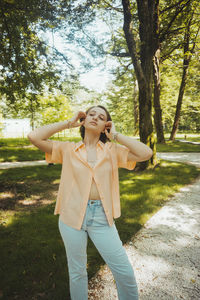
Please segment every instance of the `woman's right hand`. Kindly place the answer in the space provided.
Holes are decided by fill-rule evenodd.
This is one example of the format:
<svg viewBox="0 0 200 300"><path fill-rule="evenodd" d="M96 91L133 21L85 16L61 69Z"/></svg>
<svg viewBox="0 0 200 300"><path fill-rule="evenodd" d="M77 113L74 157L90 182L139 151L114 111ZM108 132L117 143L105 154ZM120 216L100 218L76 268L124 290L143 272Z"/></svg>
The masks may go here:
<svg viewBox="0 0 200 300"><path fill-rule="evenodd" d="M78 111L78 112L74 114L74 115L69 121L69 128L73 128L78 127L84 124L86 116L86 113L82 111ZM82 118L84 118L84 120L80 122L78 121Z"/></svg>

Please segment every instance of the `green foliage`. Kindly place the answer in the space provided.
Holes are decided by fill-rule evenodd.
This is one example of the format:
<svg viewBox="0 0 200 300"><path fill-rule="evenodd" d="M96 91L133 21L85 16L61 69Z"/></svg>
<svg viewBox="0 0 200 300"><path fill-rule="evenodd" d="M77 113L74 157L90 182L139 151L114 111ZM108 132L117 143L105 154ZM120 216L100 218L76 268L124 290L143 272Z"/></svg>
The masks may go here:
<svg viewBox="0 0 200 300"><path fill-rule="evenodd" d="M9 104L3 114L7 116L9 112L16 117L22 117L27 116L31 118L33 127L39 117L40 123L57 120L64 118L64 111L70 111L68 105L61 104L60 100L55 101L53 87L65 88L62 83L68 75L69 87L73 82L77 82L77 78L73 81L74 72L70 56L71 52L78 53L83 62L77 71L84 71L92 65L101 65L103 58L111 56L117 60L121 68L120 72L116 71L116 79L101 100L106 99L110 110L113 111L113 117L118 129L130 134L137 129L134 123L136 118L133 99L133 91L135 82L133 78L133 72L129 65L132 64L123 32L123 13L121 1L86 0L82 1L38 0L23 1L11 0L1 0L0 33L2 37L0 51L0 63L2 74L0 81L0 93L6 95ZM189 8L194 14L191 36L193 41L198 24L199 8L199 1L161 0L160 5L160 13L159 17L160 29L159 35L161 46L161 56L162 62L166 61L162 68L161 97L163 116L166 131L171 129L179 87L181 70L180 65L182 57L181 51L183 39L183 33L189 17ZM180 129L199 130L199 107L197 100L199 96L198 63L199 54L197 50L196 57L196 65L192 63L189 73L189 84L185 94ZM139 37L139 24L137 6L137 2L131 2L132 25L138 56L140 52L141 45ZM62 54L53 46L49 46L44 34L48 32L53 34L58 33L65 41ZM41 96L43 91L50 89L49 108L45 103L41 103ZM79 108L80 102L71 101L74 91L70 90L66 93L63 92L75 107ZM97 103L95 97L99 99L99 95L95 95L92 99L88 97L82 105ZM69 77L71 71L73 77ZM107 27L103 30L105 23ZM106 29L110 28L110 32Z"/></svg>
<svg viewBox="0 0 200 300"><path fill-rule="evenodd" d="M1 109L0 112L0 138L2 136L3 124L3 114L1 113Z"/></svg>
<svg viewBox="0 0 200 300"><path fill-rule="evenodd" d="M21 1L13 0L14 1L2 0L1 5L0 28L0 34L2 38L0 50L0 63L2 75L0 79L0 93L6 96L7 101L17 107L17 102L22 104L24 99L29 94L33 101L36 102L36 95L42 91L57 87L61 87L61 82L70 74L73 67L69 60L69 51L74 52L74 47L68 46L66 53L61 53L56 49L54 45L49 46L45 34L51 32L53 36L56 31L65 32L65 37L68 44L74 44L75 39L80 45L80 31L93 20L95 15L94 10L95 1L87 1L80 3L80 1L40 0ZM85 45L83 40L82 46Z"/></svg>
<svg viewBox="0 0 200 300"><path fill-rule="evenodd" d="M65 96L61 94L56 94L58 95L51 95L43 96L39 97L39 101L40 105L39 110L37 113L37 124L39 125L43 125L52 123L66 120L72 117L72 111L69 99Z"/></svg>
<svg viewBox="0 0 200 300"><path fill-rule="evenodd" d="M135 109L134 105L135 101L137 104L137 94L138 93L134 94L134 85L136 84L134 80L133 73L130 71L124 72L122 67L118 69L118 74L116 74L116 78L109 87L108 91L106 92L104 96L106 99L108 108L111 113L112 118L116 126L116 129L126 134L134 135L137 128L135 128L134 109Z"/></svg>
<svg viewBox="0 0 200 300"><path fill-rule="evenodd" d="M195 132L200 132L200 103L199 99L200 95L200 81L199 77L200 71L200 62L199 57L200 53L199 49L197 49L194 54L194 58L192 60L190 64L187 84L184 99L182 110L181 118L179 126L180 131L181 130L190 130Z"/></svg>
<svg viewBox="0 0 200 300"><path fill-rule="evenodd" d="M170 131L172 127L176 106L181 78L182 68L182 58L177 56L177 50L174 57L172 55L171 59L167 60L162 64L161 71L161 105L163 112L163 121L165 132ZM200 89L199 77L198 75L200 71L198 58L199 54L199 50L197 50L189 68L188 79L185 92L182 106L181 117L179 126L179 130L188 131L199 132L200 126L200 105L199 101Z"/></svg>
<svg viewBox="0 0 200 300"><path fill-rule="evenodd" d="M173 124L173 120L176 108L176 106L178 95L179 88L181 77L181 69L169 60L167 60L162 64L161 71L161 93L160 98L163 115L163 123L164 129L167 133L171 128Z"/></svg>
<svg viewBox="0 0 200 300"><path fill-rule="evenodd" d="M18 97L24 96L27 91L37 92L42 90L44 88L44 84L51 84L55 85L58 80L58 72L47 47L43 41L39 37L38 32L42 29L44 30L48 28L48 21L55 24L56 18L58 18L59 10L53 2L48 0L41 2L37 0L25 1L8 1L2 0L1 3L0 30L0 34L2 38L0 50L0 62L2 75L0 82L0 93L6 95L8 100L13 104Z"/></svg>

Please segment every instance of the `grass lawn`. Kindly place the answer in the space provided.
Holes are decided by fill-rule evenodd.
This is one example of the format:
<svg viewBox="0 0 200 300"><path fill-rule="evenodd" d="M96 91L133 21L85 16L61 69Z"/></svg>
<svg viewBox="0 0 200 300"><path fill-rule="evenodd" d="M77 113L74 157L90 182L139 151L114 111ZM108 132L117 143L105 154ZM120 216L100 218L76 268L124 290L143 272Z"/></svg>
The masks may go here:
<svg viewBox="0 0 200 300"><path fill-rule="evenodd" d="M0 205L1 211L0 218L1 224L0 228L1 270L1 277L0 298L8 300L18 299L22 300L33 299L63 300L69 299L69 295L67 265L64 247L57 227L58 216L54 216L53 213L59 181L61 166L59 165L49 166L29 167L14 169L0 170L0 194L1 198ZM195 179L200 173L195 167L179 163L161 161L161 165L155 169L139 173L121 169L119 173L120 177L121 204L122 208L122 216L115 221L121 238L124 243L130 240L133 236L154 213L165 203L166 199L184 185ZM89 278L94 275L104 262L103 261L95 248L89 240L88 247L88 270Z"/></svg>
<svg viewBox="0 0 200 300"><path fill-rule="evenodd" d="M185 132L187 133L177 133L176 136L176 140L185 140L193 142L200 142L200 134L198 133L189 133ZM168 139L169 139L170 135L170 133L166 133L168 134L165 134L165 138Z"/></svg>
<svg viewBox="0 0 200 300"><path fill-rule="evenodd" d="M177 141L171 142L173 141L166 141L166 143L164 144L157 144L157 151L160 152L200 152L200 145L191 144L183 142ZM200 144L200 141L199 142Z"/></svg>
<svg viewBox="0 0 200 300"><path fill-rule="evenodd" d="M7 139L1 139L0 144L0 162L8 162L23 161L44 160L44 153L39 150L30 143L28 139L12 138ZM160 152L200 152L200 145L195 145L184 143L177 141L173 142L169 141L166 141L166 144L157 144L157 151ZM82 138L78 137L67 138L59 138L59 140L79 141ZM191 140L200 142L200 135L191 135ZM189 140L190 136L188 134L187 139Z"/></svg>
<svg viewBox="0 0 200 300"><path fill-rule="evenodd" d="M0 144L0 162L8 162L25 161L44 160L44 153L32 145L28 139L12 138L8 138L10 139L1 139ZM71 137L73 138L68 137L70 138L59 138L60 141L61 140L78 141L82 138ZM53 138L57 141L58 138Z"/></svg>

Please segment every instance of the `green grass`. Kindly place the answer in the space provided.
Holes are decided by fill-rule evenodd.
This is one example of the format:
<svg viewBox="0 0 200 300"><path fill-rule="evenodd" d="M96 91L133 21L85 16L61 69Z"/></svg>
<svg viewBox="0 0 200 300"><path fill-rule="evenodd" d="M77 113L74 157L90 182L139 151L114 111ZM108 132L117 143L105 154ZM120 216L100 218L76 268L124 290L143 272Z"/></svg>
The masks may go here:
<svg viewBox="0 0 200 300"><path fill-rule="evenodd" d="M1 147L0 150L0 154L1 154L0 158L0 162L8 162L25 161L44 160L45 156L44 153L35 147L26 148L12 147Z"/></svg>
<svg viewBox="0 0 200 300"><path fill-rule="evenodd" d="M1 215L0 238L1 260L0 268L2 276L0 279L2 295L1 299L9 300L14 299L26 300L29 299L48 299L56 300L69 299L69 295L67 265L64 247L57 226L58 217L53 215L56 193L58 186L61 168L60 164L49 167L45 166L20 168L14 169L0 170L1 208ZM163 206L167 198L169 197L181 187L196 178L200 173L195 167L179 163L161 161L161 165L155 169L139 173L129 171L124 169L120 169L120 186L121 196L122 216L115 221L121 238L124 243L128 241L159 208ZM88 270L89 278L94 275L104 262L91 242L89 240L88 249Z"/></svg>
<svg viewBox="0 0 200 300"><path fill-rule="evenodd" d="M0 147L23 147L32 146L31 142L26 138L1 138L0 141ZM54 136L53 139L56 140L63 140L76 141L81 139L78 137L59 137L59 138Z"/></svg>
<svg viewBox="0 0 200 300"><path fill-rule="evenodd" d="M157 151L160 152L200 152L200 145L189 144L177 141L172 142L167 140L165 144L157 144Z"/></svg>
<svg viewBox="0 0 200 300"><path fill-rule="evenodd" d="M31 145L28 139L11 138L9 139L1 139L0 144L0 162L6 162L25 161L44 160L44 153L39 150L35 147ZM157 144L157 151L160 152L200 152L200 145L194 145L180 142L176 141L175 142L167 141L166 144ZM79 141L80 137L70 137L68 138L59 138L59 140ZM195 137L191 135L191 140L200 141L200 136L195 134ZM57 137L53 139L58 139ZM188 139L189 141L189 136Z"/></svg>
<svg viewBox="0 0 200 300"><path fill-rule="evenodd" d="M17 147L26 146L30 145L30 141L26 138L1 138L0 141L0 147Z"/></svg>
<svg viewBox="0 0 200 300"><path fill-rule="evenodd" d="M187 141L196 142L200 143L200 135L196 136L188 136L186 139Z"/></svg>
<svg viewBox="0 0 200 300"><path fill-rule="evenodd" d="M10 139L1 139L0 144L0 162L7 162L26 161L43 160L44 158L44 153L32 145L28 139L12 138L8 138ZM79 138L74 137L70 138L59 138L59 140L79 141L81 139ZM56 141L58 138L53 137Z"/></svg>
<svg viewBox="0 0 200 300"><path fill-rule="evenodd" d="M200 142L200 135L199 133L187 132L183 133L185 132L181 133L177 133L176 136L176 140L180 140L178 139L182 140L181 139L194 142ZM166 133L165 136L166 139L169 139L170 135L170 133Z"/></svg>

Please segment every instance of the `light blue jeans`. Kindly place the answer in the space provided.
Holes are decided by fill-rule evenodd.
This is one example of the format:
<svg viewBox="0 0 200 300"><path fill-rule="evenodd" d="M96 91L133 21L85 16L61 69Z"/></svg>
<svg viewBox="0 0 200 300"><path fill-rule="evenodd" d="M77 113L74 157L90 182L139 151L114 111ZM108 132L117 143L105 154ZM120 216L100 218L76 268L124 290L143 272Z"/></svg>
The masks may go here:
<svg viewBox="0 0 200 300"><path fill-rule="evenodd" d="M89 200L81 229L81 231L68 226L62 222L59 217L59 228L66 250L69 274L70 294L72 300L88 300L88 287L87 264L87 251L86 253L88 235L111 270L117 286L118 296L120 300L138 300L138 291L133 269L121 241L117 230L114 223L110 228L100 200Z"/></svg>

